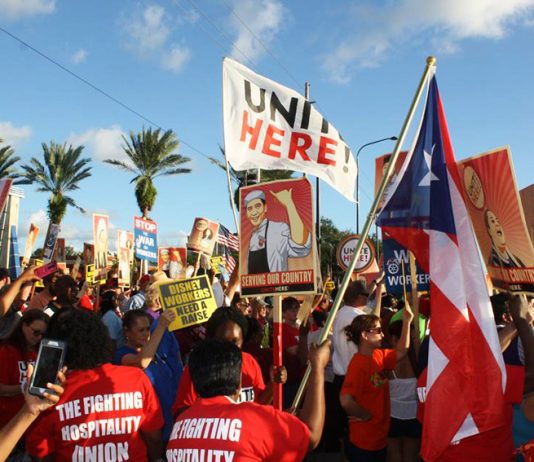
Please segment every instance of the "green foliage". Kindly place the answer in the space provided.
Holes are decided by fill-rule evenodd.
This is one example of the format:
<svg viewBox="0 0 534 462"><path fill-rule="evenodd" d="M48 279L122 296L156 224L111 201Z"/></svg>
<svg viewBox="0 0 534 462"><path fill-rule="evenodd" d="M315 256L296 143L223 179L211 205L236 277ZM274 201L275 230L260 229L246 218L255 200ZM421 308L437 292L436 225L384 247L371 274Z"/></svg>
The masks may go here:
<svg viewBox="0 0 534 462"><path fill-rule="evenodd" d="M0 179L17 179L19 176L19 174L13 166L19 161L20 161L20 157L14 155L14 151L12 147L8 145L0 147ZM4 141L0 138L0 143Z"/></svg>
<svg viewBox="0 0 534 462"><path fill-rule="evenodd" d="M91 175L90 159L81 157L84 146L74 147L65 143L61 146L52 141L48 144L42 143L44 158L44 164L34 157L30 160L30 164L21 165L22 171L20 177L15 183L20 184L37 184L37 192L47 192L51 194L48 203L48 216L52 223L60 224L65 215L68 206L76 208L85 214L85 211L69 196L64 193L79 189L78 183Z"/></svg>
<svg viewBox="0 0 534 462"><path fill-rule="evenodd" d="M162 134L160 129L144 129L139 133L129 132L129 139L123 136L124 144L123 149L129 161L124 161L109 159L103 161L135 175L131 182L135 184L135 195L138 206L143 216L147 217L155 203L157 191L153 183L154 179L160 176L183 174L192 172L190 168L179 167L191 160L189 158L173 153L178 149L179 143L173 131L168 130Z"/></svg>

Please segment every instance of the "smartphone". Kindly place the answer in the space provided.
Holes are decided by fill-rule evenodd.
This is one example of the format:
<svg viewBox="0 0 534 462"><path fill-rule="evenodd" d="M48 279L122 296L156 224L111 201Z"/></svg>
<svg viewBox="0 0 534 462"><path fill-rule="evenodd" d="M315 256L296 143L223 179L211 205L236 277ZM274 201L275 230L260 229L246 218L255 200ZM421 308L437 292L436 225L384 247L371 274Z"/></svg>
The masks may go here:
<svg viewBox="0 0 534 462"><path fill-rule="evenodd" d="M58 266L56 261L53 261L40 267L35 270L35 275L41 278L41 279L53 273L58 270Z"/></svg>
<svg viewBox="0 0 534 462"><path fill-rule="evenodd" d="M44 392L55 393L47 387L47 383L57 383L57 373L63 368L67 346L64 341L48 339L42 339L29 388L29 393L38 396L43 396Z"/></svg>

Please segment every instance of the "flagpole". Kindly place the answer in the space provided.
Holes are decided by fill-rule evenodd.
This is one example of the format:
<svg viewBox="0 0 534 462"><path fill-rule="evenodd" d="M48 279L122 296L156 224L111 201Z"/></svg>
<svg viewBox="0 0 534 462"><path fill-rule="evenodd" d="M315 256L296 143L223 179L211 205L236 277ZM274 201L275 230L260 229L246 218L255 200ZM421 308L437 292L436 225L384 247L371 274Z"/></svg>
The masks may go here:
<svg viewBox="0 0 534 462"><path fill-rule="evenodd" d="M231 179L229 169L229 163L227 159L226 158L226 153L225 156L225 165L227 180L230 204L232 209L236 231L239 237L239 228L238 223L237 214L234 201L232 192Z"/></svg>
<svg viewBox="0 0 534 462"><path fill-rule="evenodd" d="M408 112L395 145L391 160L388 165L364 225L353 254L352 259L345 273L335 300L322 331L318 344L323 344L327 339L335 317L339 309L345 292L349 283L359 257L366 238L374 221L378 208L387 185L392 174L398 157L411 123L416 111L417 106L427 84L428 78L435 68L436 58L431 56L426 59L426 66ZM297 409L307 384L312 369L309 363L292 405L292 409Z"/></svg>

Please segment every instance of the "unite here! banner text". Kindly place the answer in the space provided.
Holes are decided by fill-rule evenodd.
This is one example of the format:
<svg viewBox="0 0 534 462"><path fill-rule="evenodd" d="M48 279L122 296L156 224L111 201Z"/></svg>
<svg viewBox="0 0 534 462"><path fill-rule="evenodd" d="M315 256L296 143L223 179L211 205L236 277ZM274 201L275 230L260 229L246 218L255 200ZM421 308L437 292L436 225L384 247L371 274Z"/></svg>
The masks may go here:
<svg viewBox="0 0 534 462"><path fill-rule="evenodd" d="M337 130L301 95L295 91L257 74L246 67L229 58L223 60L223 104L225 153L228 161L235 170L258 169L275 169L299 171L314 175L322 179L348 199L355 202L356 162L349 148Z"/></svg>

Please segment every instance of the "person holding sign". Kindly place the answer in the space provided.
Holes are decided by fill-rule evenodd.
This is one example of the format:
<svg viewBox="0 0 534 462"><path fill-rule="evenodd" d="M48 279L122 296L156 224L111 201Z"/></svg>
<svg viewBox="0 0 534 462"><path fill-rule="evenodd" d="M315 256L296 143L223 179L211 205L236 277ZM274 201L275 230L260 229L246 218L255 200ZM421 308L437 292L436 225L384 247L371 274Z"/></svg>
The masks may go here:
<svg viewBox="0 0 534 462"><path fill-rule="evenodd" d="M298 212L292 197L292 188L277 192L269 191L272 195L286 210L288 217L289 223L272 221L268 219L265 193L260 190L251 191L245 196L244 203L246 210L246 215L253 227L252 233L250 238L248 254L248 274L253 274L288 271L288 257L305 257L310 253L312 245L310 232L306 227Z"/></svg>
<svg viewBox="0 0 534 462"><path fill-rule="evenodd" d="M167 461L204 460L221 461L264 461L293 462L303 460L307 453L318 445L323 429L325 412L324 389L324 369L330 357L329 342L310 351L311 375L303 407L299 414L299 418L271 407L249 402L239 404L244 358L238 346L228 341L209 340L197 346L191 354L189 364L193 385L199 396L192 406L179 416L173 428L166 453Z"/></svg>
<svg viewBox="0 0 534 462"><path fill-rule="evenodd" d="M158 354L158 349L169 325L176 317L174 310L166 310L159 317L155 328L152 333L150 328L153 318L145 310L130 310L123 316L123 327L126 340L125 345L117 350L114 357L114 364L137 367L143 369L153 385L162 408L164 418L163 439L168 439L172 425L171 407L176 395L176 382L173 378L174 371L170 364L171 360Z"/></svg>

